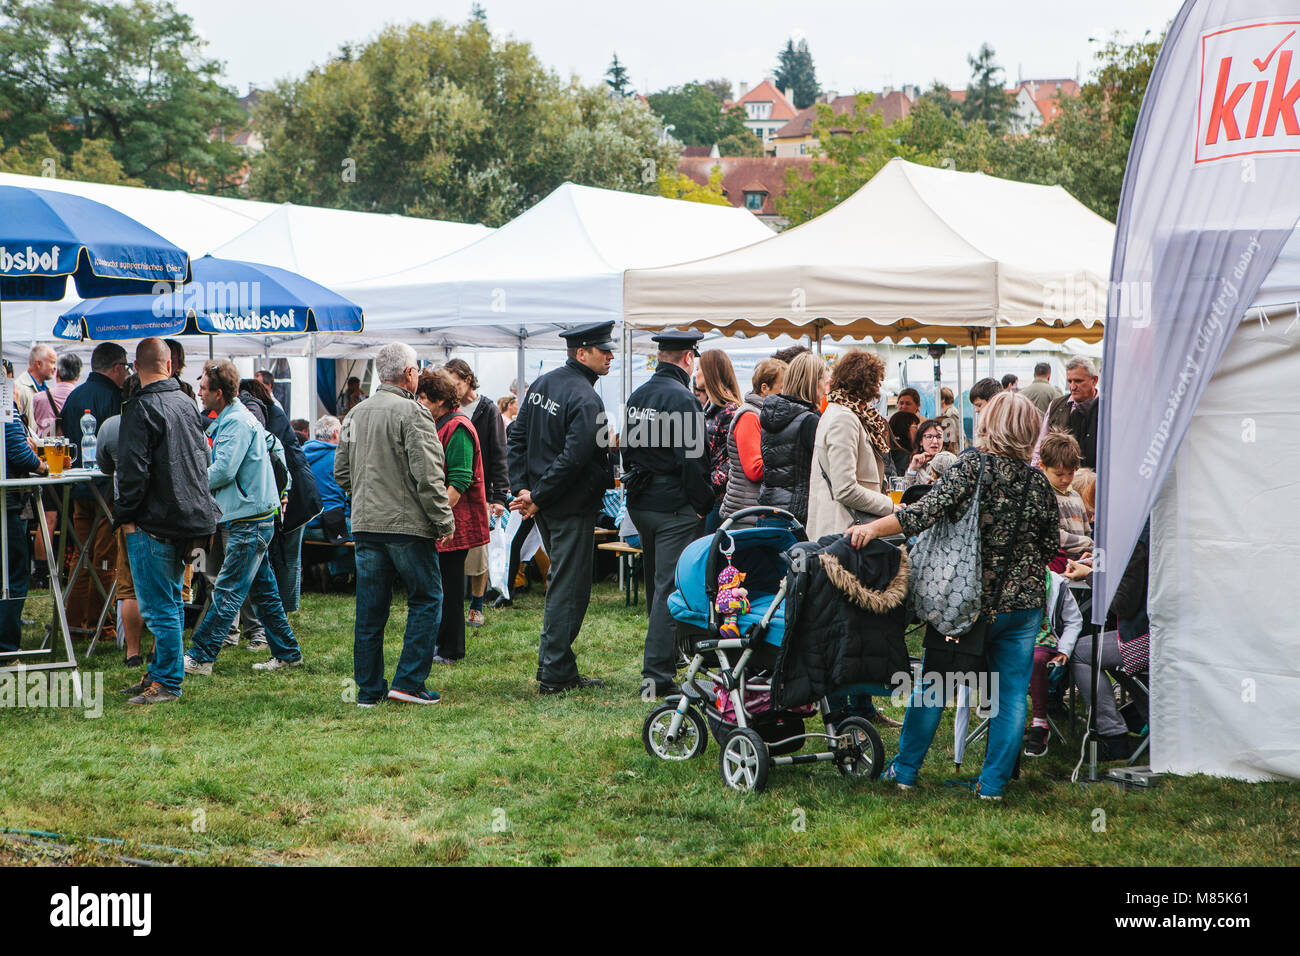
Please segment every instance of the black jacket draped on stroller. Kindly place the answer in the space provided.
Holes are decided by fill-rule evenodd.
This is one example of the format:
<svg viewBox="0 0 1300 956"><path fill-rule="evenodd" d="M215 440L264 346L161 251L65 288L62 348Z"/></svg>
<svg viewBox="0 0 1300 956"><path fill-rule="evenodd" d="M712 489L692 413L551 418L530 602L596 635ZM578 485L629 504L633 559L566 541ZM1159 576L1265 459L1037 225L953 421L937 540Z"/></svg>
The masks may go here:
<svg viewBox="0 0 1300 956"><path fill-rule="evenodd" d="M774 668L773 697L776 707L789 708L813 702L830 693L860 683L891 685L901 675L909 674L909 660L904 635L909 616L907 593L909 567L906 552L878 539L860 551L853 548L847 536L828 536L817 542L803 542L790 549L793 560L786 599L786 635Z"/></svg>

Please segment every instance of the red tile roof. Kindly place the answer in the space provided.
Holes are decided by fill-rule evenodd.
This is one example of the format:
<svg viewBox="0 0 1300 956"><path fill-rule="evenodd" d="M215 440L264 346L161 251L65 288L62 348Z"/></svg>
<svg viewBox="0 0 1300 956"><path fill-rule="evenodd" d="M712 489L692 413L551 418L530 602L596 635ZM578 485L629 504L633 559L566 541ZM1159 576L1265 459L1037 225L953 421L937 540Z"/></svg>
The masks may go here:
<svg viewBox="0 0 1300 956"><path fill-rule="evenodd" d="M884 124L887 126L909 115L912 105L910 98L900 91L895 90L887 94L876 94L871 105L871 112L882 116ZM787 138L811 135L813 122L817 116L817 107L814 105L798 112L792 120L779 129L774 135L778 138ZM835 115L849 114L854 110L856 103L856 96L836 96L829 105ZM844 127L834 127L833 132L846 132Z"/></svg>
<svg viewBox="0 0 1300 956"><path fill-rule="evenodd" d="M709 156L712 146L684 146L681 154L683 158L697 158Z"/></svg>
<svg viewBox="0 0 1300 956"><path fill-rule="evenodd" d="M732 206L745 207L745 192L766 192L761 215L777 215L773 201L786 191L785 174L788 168L797 168L805 179L809 175L811 162L820 161L812 157L753 157L691 158L684 157L679 161L678 170L701 184L706 184L714 165L722 165L722 189Z"/></svg>
<svg viewBox="0 0 1300 956"><path fill-rule="evenodd" d="M789 120L794 118L796 112L790 103L770 79L766 79L733 102L724 102L724 110L751 102L773 102L770 119L775 120Z"/></svg>

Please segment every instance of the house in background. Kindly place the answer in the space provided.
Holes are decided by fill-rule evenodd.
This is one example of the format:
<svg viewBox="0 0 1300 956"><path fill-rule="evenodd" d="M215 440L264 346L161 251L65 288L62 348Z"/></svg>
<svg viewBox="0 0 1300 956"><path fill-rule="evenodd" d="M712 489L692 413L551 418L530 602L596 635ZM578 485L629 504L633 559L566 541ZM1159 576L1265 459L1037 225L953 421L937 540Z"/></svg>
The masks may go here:
<svg viewBox="0 0 1300 956"><path fill-rule="evenodd" d="M816 104L799 112L775 133L772 140L776 157L812 156L819 152L818 140L813 133L812 126L817 117L817 105L822 104L829 105L836 116L852 113L857 101L856 95L838 96L833 91L820 96ZM883 93L875 94L869 111L881 116L886 127L910 114L917 92L915 87L906 87L902 90L886 89ZM848 132L845 127L832 128L832 134Z"/></svg>
<svg viewBox="0 0 1300 956"><path fill-rule="evenodd" d="M1015 97L1014 117L1010 129L1011 133L1026 133L1051 121L1059 112L1058 97L1078 97L1081 92L1080 84L1074 79L1023 80L1011 91Z"/></svg>
<svg viewBox="0 0 1300 956"><path fill-rule="evenodd" d="M748 209L761 221L778 232L789 223L776 213L775 200L786 192L786 170L796 169L801 178L808 178L814 158L809 156L799 157L746 157L684 156L679 160L678 171L703 185L707 185L711 173L715 166L722 166L722 192L731 205Z"/></svg>
<svg viewBox="0 0 1300 956"><path fill-rule="evenodd" d="M779 90L771 78L767 78L750 90L747 83L740 83L740 97L734 101L725 101L722 108L725 113L737 105L745 110L744 125L763 142L765 149L770 151L772 135L794 117L796 112L786 94Z"/></svg>

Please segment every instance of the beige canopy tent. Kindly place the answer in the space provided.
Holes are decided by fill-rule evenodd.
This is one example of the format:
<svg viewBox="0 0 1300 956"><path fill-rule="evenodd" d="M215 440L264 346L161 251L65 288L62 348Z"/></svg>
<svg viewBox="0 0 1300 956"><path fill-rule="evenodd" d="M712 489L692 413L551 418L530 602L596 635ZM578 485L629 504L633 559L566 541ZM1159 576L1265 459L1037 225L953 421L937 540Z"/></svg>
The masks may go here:
<svg viewBox="0 0 1300 956"><path fill-rule="evenodd" d="M1099 341L1106 308L1114 227L1058 187L1048 187L918 165L895 158L853 195L818 218L752 246L678 265L626 272L624 310L630 329L677 327L720 330L729 334L781 334L898 341L1015 345L1038 339Z"/></svg>

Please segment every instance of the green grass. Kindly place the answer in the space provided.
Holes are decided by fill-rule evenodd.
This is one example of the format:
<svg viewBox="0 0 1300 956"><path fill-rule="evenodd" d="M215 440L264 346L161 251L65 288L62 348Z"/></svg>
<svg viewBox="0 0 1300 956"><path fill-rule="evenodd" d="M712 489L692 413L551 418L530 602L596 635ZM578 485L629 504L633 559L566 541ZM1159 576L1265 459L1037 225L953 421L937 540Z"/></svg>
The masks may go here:
<svg viewBox="0 0 1300 956"><path fill-rule="evenodd" d="M110 647L84 666L104 672L104 714L88 720L78 710L0 710L0 827L57 832L75 847L74 862L95 861L105 848L84 842L89 835L127 840L128 846L106 851L185 863L368 864L1039 864L1264 865L1300 863L1300 825L1294 785L1244 783L1207 778L1166 778L1153 791L1123 793L1109 785L1075 786L1066 781L1077 752L1054 743L1050 756L1029 764L1000 806L942 786L951 769L951 717L946 718L917 789L905 795L879 783L849 782L827 765L774 768L766 793L745 796L726 790L718 774L716 741L698 760L672 765L648 757L639 737L647 706L637 698L645 606L628 609L613 585L601 585L576 648L584 671L606 679L604 690L539 699L534 681L541 597L523 596L512 611L488 611L488 627L469 632L469 658L458 666L435 668L429 684L444 696L437 708L389 704L364 712L344 699L351 676L353 596L308 594L293 621L308 663L302 670L268 675L249 670L256 657L243 649L223 651L212 678L189 677L181 702L148 708L130 708L116 691L135 679ZM397 606L387 631L389 676L399 648L405 608ZM0 840L0 863L33 859L30 848ZM48 595L34 594L26 616L48 614ZM976 744L963 771L977 774L984 745ZM143 844L203 851L184 857ZM891 757L898 735L884 735Z"/></svg>

